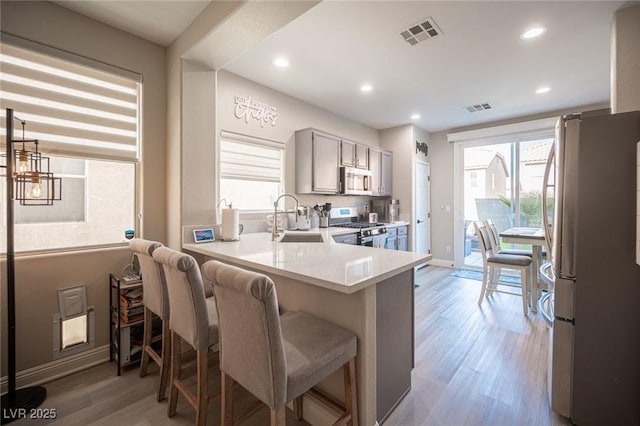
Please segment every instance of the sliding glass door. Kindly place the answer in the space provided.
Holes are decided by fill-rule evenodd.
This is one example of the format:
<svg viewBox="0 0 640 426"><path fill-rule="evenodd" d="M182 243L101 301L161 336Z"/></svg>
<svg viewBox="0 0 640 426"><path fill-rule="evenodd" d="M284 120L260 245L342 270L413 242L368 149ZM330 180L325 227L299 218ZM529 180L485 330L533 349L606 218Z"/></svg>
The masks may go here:
<svg viewBox="0 0 640 426"><path fill-rule="evenodd" d="M518 226L540 227L542 223L541 198L544 169L553 138L524 141L515 141L496 144L468 143L462 150L463 163L461 180L463 192L464 228L461 234L465 240L459 242L464 246L464 267L482 268L482 260L473 224L474 222L492 219L499 231Z"/></svg>

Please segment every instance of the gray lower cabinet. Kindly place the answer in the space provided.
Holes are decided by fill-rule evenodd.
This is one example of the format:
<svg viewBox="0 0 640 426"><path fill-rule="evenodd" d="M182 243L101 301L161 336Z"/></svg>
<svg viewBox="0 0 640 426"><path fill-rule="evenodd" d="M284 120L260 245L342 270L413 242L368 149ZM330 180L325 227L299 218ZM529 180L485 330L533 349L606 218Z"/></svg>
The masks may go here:
<svg viewBox="0 0 640 426"><path fill-rule="evenodd" d="M401 226L395 227L387 228L387 240L385 246L386 249L396 250L403 251L408 251L408 226Z"/></svg>
<svg viewBox="0 0 640 426"><path fill-rule="evenodd" d="M296 192L300 194L316 193L321 194L336 194L340 192L339 181L339 172L340 138L320 132L313 129L296 130L295 139L296 145L295 149L296 157Z"/></svg>
<svg viewBox="0 0 640 426"><path fill-rule="evenodd" d="M408 226L401 226L397 228L397 232L396 249L400 251L408 251Z"/></svg>
<svg viewBox="0 0 640 426"><path fill-rule="evenodd" d="M385 246L386 249L396 250L397 242L397 228L393 227L394 228L387 228L387 238Z"/></svg>
<svg viewBox="0 0 640 426"><path fill-rule="evenodd" d="M376 284L376 346L377 420L381 425L401 400L411 390L411 373L414 363L414 281L413 270L409 270Z"/></svg>

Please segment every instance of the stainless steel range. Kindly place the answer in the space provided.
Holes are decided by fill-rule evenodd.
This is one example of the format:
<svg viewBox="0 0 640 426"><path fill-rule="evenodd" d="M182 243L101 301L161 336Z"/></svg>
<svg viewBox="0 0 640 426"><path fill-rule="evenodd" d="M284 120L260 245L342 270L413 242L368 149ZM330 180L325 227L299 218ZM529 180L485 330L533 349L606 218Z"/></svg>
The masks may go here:
<svg viewBox="0 0 640 426"><path fill-rule="evenodd" d="M341 227L354 229L356 236L356 240L355 244L364 246L384 248L386 242L387 230L384 223L374 223L359 221L357 210L355 207L345 207L341 208L333 208L330 210L329 227ZM353 244L353 242L347 239L340 241L335 241L349 243Z"/></svg>

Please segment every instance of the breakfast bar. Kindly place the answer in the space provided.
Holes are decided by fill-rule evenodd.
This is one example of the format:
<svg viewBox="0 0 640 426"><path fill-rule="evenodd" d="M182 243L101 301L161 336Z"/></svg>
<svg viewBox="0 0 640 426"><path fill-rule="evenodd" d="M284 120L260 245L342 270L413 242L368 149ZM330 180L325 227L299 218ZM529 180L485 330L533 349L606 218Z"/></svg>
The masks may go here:
<svg viewBox="0 0 640 426"><path fill-rule="evenodd" d="M198 244L184 243L182 249L203 255L205 260L214 259L269 275L276 285L278 301L282 312L303 311L324 319L351 331L358 336L357 375L359 414L361 424L372 426L383 421L411 388L411 371L414 361L414 317L413 304L414 267L429 261L431 256L412 252L396 251L334 243L331 230L323 229L316 234L318 242L282 242L313 238L296 236L313 234L288 232L273 242L269 233L244 234L239 241ZM317 406L307 406L312 400L305 400L305 419L313 424L331 424L338 416ZM340 401L344 401L342 375L337 372L319 385L320 390Z"/></svg>

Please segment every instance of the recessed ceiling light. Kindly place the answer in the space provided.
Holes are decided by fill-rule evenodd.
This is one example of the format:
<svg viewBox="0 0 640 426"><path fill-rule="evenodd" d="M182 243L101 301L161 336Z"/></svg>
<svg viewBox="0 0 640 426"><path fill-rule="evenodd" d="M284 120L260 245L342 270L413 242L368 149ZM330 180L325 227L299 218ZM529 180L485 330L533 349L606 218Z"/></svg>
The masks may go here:
<svg viewBox="0 0 640 426"><path fill-rule="evenodd" d="M286 58L282 57L278 57L280 58L276 58L273 62L274 65L280 68L284 68L289 66L289 62Z"/></svg>
<svg viewBox="0 0 640 426"><path fill-rule="evenodd" d="M536 90L537 95L538 94L542 94L546 93L550 91L550 88L548 87L541 87Z"/></svg>
<svg viewBox="0 0 640 426"><path fill-rule="evenodd" d="M538 26L530 29L521 34L520 38L525 40L535 38L540 36L546 32L547 28L544 26Z"/></svg>
<svg viewBox="0 0 640 426"><path fill-rule="evenodd" d="M360 89L363 92L371 92L373 88L370 84L363 84Z"/></svg>
<svg viewBox="0 0 640 426"><path fill-rule="evenodd" d="M421 117L420 114L414 113L416 114L412 114L410 118L413 120L416 120L420 118Z"/></svg>

